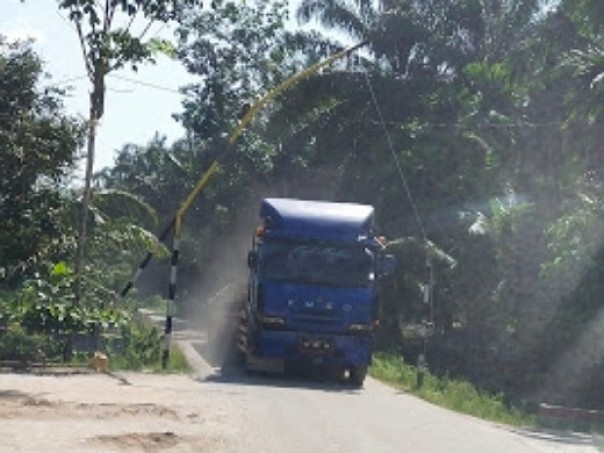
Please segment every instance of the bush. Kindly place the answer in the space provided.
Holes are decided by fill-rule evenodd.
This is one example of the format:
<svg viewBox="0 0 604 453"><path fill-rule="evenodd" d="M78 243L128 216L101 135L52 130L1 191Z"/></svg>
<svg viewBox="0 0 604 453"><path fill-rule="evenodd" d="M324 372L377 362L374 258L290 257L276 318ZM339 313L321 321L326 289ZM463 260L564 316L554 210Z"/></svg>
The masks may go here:
<svg viewBox="0 0 604 453"><path fill-rule="evenodd" d="M113 358L113 366L123 369L139 369L152 366L159 362L161 353L161 335L159 331L156 327L146 327L136 323L132 323L121 328L122 341L120 346L110 348L109 353Z"/></svg>
<svg viewBox="0 0 604 453"><path fill-rule="evenodd" d="M121 369L136 370L147 369L155 371L164 371L161 367L161 349L162 335L159 329L154 326L147 326L139 322L134 322L122 329L122 340L119 346L109 348L109 354L111 358L110 365L112 369ZM173 344L167 369L169 371L185 372L191 370L181 350Z"/></svg>
<svg viewBox="0 0 604 453"><path fill-rule="evenodd" d="M9 360L24 363L43 360L72 362L82 364L88 364L90 353L98 348L107 352L111 359L110 364L112 368L133 370L148 369L157 370L161 369L161 347L162 335L159 329L152 325L146 325L134 316L135 304L126 302L118 308L110 306L104 308L99 300L95 306L92 300L76 306L69 297L64 297L69 290L38 281L19 292L0 295L0 360ZM189 369L184 357L177 347L173 347L168 366L169 371L185 371Z"/></svg>
<svg viewBox="0 0 604 453"><path fill-rule="evenodd" d="M21 326L15 325L11 325L0 338L0 360L18 361L22 363L27 363L37 361L51 360L61 356L64 345L60 342L50 341L49 337L41 334L31 335L27 334Z"/></svg>

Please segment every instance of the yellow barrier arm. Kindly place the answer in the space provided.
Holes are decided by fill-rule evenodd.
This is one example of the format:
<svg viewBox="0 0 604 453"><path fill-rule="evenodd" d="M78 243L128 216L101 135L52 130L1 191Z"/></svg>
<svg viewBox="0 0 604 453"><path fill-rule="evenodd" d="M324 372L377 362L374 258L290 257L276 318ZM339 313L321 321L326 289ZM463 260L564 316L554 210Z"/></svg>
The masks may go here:
<svg viewBox="0 0 604 453"><path fill-rule="evenodd" d="M229 137L228 144L233 146L252 120L255 114L278 95L299 81L309 77L313 75L321 69L350 54L361 47L365 46L367 42L361 43L339 52L324 60L313 65L289 78L270 91L263 97L254 103L240 120L237 126ZM183 216L197 197L201 191L208 183L219 167L218 159L215 159L207 170L201 177L193 189L179 208L170 222L162 232L158 238L162 241L166 239L170 231L175 227L179 234ZM152 258L152 253L149 251L146 257L139 266L131 279L120 293L123 298L133 286L138 277Z"/></svg>
<svg viewBox="0 0 604 453"><path fill-rule="evenodd" d="M253 118L255 114L269 102L281 93L299 81L309 77L313 75L321 69L350 54L361 47L365 46L368 42L363 42L337 53L326 59L313 65L289 78L272 90L262 98L253 104L242 118L238 125L229 138L229 142L231 145L235 143L241 134Z"/></svg>

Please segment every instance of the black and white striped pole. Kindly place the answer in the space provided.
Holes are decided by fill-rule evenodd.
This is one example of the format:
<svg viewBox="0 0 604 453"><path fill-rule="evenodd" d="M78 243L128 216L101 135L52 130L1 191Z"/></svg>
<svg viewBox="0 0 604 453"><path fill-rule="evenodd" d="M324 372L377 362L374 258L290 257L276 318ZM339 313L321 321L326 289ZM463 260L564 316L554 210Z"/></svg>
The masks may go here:
<svg viewBox="0 0 604 453"><path fill-rule="evenodd" d="M176 213L173 222L173 243L171 259L171 267L167 306L166 309L166 317L163 342L162 345L162 367L166 370L169 360L173 327L173 321L175 305L177 270L179 259L180 235L182 218L199 193L207 184L210 179L219 167L218 161L216 159L208 169Z"/></svg>
<svg viewBox="0 0 604 453"><path fill-rule="evenodd" d="M131 289L135 286L136 282L147 266L153 257L153 252L148 251L146 256L140 264L130 280L127 283L121 291L120 294L121 297L125 297ZM165 227L158 237L158 241L163 243L166 239L173 228L175 223L175 218L173 218L171 222Z"/></svg>
<svg viewBox="0 0 604 453"><path fill-rule="evenodd" d="M170 278L168 294L168 299L166 309L166 316L163 343L162 344L162 368L166 370L169 361L173 327L173 320L175 308L176 285L177 279L177 272L179 260L180 239L181 221L181 216L177 215L175 219L172 252L171 257Z"/></svg>

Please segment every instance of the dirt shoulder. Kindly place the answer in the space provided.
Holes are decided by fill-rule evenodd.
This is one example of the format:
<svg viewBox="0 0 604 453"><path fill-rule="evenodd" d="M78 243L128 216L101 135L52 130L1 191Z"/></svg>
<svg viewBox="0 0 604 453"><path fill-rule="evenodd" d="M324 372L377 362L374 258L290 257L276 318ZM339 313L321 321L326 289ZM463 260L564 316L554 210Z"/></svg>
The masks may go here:
<svg viewBox="0 0 604 453"><path fill-rule="evenodd" d="M181 452L228 451L230 443L238 438L235 428L238 424L232 418L234 410L224 407L225 401L212 393L202 392L200 383L190 377L182 375L155 375L140 373L98 374L85 373L36 375L22 374L0 374L0 437L3 451L37 452L94 451L112 452L159 451Z"/></svg>

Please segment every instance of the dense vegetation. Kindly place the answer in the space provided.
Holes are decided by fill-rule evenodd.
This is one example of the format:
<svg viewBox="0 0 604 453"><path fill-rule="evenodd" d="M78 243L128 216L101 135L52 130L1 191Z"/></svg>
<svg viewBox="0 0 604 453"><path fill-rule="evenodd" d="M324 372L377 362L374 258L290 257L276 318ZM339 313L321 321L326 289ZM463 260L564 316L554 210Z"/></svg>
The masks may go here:
<svg viewBox="0 0 604 453"><path fill-rule="evenodd" d="M529 405L538 401L604 407L604 395L596 384L604 369L601 332L604 297L604 149L604 6L597 0L538 1L534 0L383 0L304 0L296 7L299 23L314 25L318 31L292 25L286 5L278 2L214 2L214 7L185 15L178 32L177 56L198 82L183 90L183 112L179 117L188 134L172 145L157 136L147 144L126 144L118 153L115 166L97 174L90 229L92 237L85 275L86 307L111 298L98 292L119 290L144 247L158 247L147 234L170 216L214 157L221 155L222 168L187 216L183 234L179 310L191 312L200 301L199 290L207 295L237 276L245 253L238 240L243 224L247 241L259 197L270 194L372 203L376 207L382 232L392 240L389 247L402 265L385 284L380 348L401 353L414 362L421 344L402 335L402 327L427 320L436 326L427 346L429 368L438 374L467 378L482 390L504 394L513 403ZM25 291L36 278L51 279L54 264L73 260L78 199L65 179L71 172L83 128L62 113L59 93L39 91L40 63L27 46L0 45L0 125L2 169L13 168L0 183L0 269L4 291ZM261 113L239 143L226 152L226 138L246 106L297 71L350 44L364 41L368 44L352 57L291 88ZM168 270L151 268L144 292L165 291L160 279ZM420 285L428 280L429 263L435 278L433 304L424 304ZM214 274L211 265L227 255L237 257L239 263ZM52 294L39 304L58 302ZM124 209L124 199L138 209ZM12 292L1 300L17 298Z"/></svg>

